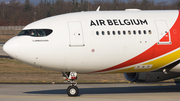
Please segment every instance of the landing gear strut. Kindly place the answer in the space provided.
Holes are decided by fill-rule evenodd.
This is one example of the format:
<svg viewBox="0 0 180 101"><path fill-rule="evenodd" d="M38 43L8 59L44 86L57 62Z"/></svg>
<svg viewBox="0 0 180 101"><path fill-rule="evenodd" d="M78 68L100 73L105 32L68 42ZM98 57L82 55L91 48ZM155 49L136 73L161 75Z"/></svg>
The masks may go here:
<svg viewBox="0 0 180 101"><path fill-rule="evenodd" d="M67 92L68 96L77 96L79 92L79 90L77 86L77 83L73 81L77 79L77 73L75 72L62 72L63 74L63 78L68 82L66 83L70 83L70 85L67 89Z"/></svg>

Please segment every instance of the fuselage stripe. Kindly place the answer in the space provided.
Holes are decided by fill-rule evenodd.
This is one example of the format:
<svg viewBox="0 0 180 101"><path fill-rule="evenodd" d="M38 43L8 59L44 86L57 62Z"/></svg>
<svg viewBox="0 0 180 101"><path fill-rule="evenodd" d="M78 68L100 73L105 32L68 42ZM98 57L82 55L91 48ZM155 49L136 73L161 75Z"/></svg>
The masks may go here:
<svg viewBox="0 0 180 101"><path fill-rule="evenodd" d="M168 53L174 50L175 50L180 47L180 43L179 39L180 37L180 33L177 32L180 32L178 26L179 28L180 22L180 17L178 13L178 17L176 21L170 30L171 42L171 44L165 44L161 45L157 43L156 43L151 47L139 55L127 61L113 67L112 67L105 69L93 72L93 73L100 72L106 72L122 68L137 64L153 59ZM164 37L166 37L167 34L161 39L162 41ZM174 33L174 30L178 31L176 32L178 33ZM155 64L156 62L154 61L153 63ZM166 63L167 64L170 62Z"/></svg>

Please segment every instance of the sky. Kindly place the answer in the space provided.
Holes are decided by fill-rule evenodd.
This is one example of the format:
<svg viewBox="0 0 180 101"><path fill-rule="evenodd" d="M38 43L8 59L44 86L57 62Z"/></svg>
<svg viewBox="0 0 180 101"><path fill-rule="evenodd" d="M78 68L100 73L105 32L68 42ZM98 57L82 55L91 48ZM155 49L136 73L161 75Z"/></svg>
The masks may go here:
<svg viewBox="0 0 180 101"><path fill-rule="evenodd" d="M34 4L38 4L41 0L30 0L30 2ZM153 0L157 3L158 2L168 2L172 0ZM4 1L5 2L9 2L11 0L0 0L0 2ZM26 1L24 0L17 0L15 1L19 1L23 3ZM128 0L124 0L122 1L126 1ZM92 1L94 0L90 0Z"/></svg>

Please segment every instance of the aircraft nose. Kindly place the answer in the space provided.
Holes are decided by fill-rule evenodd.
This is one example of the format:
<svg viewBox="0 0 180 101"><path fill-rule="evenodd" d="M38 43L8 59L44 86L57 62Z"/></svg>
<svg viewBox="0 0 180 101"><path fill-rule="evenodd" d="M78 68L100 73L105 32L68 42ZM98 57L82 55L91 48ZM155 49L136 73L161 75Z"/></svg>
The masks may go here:
<svg viewBox="0 0 180 101"><path fill-rule="evenodd" d="M12 49L10 48L12 48L10 44L9 43L5 43L3 46L3 51L9 55L9 52L10 54Z"/></svg>
<svg viewBox="0 0 180 101"><path fill-rule="evenodd" d="M12 40L7 41L3 46L3 51L13 58L16 58L17 56L17 49L18 43L12 39Z"/></svg>

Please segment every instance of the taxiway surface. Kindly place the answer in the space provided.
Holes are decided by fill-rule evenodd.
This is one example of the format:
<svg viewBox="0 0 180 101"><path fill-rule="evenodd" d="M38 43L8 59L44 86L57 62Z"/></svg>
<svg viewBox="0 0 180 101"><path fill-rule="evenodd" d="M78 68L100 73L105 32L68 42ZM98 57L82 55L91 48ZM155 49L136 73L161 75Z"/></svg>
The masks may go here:
<svg viewBox="0 0 180 101"><path fill-rule="evenodd" d="M160 84L126 84L122 83L124 84L78 84L79 90L79 96L75 97L68 97L66 93L66 89L68 86L68 84L53 84L55 85L49 84L0 84L0 101L98 101L127 101L170 101L170 100L174 101L178 101L180 98L180 86L176 86L173 84L164 85Z"/></svg>

